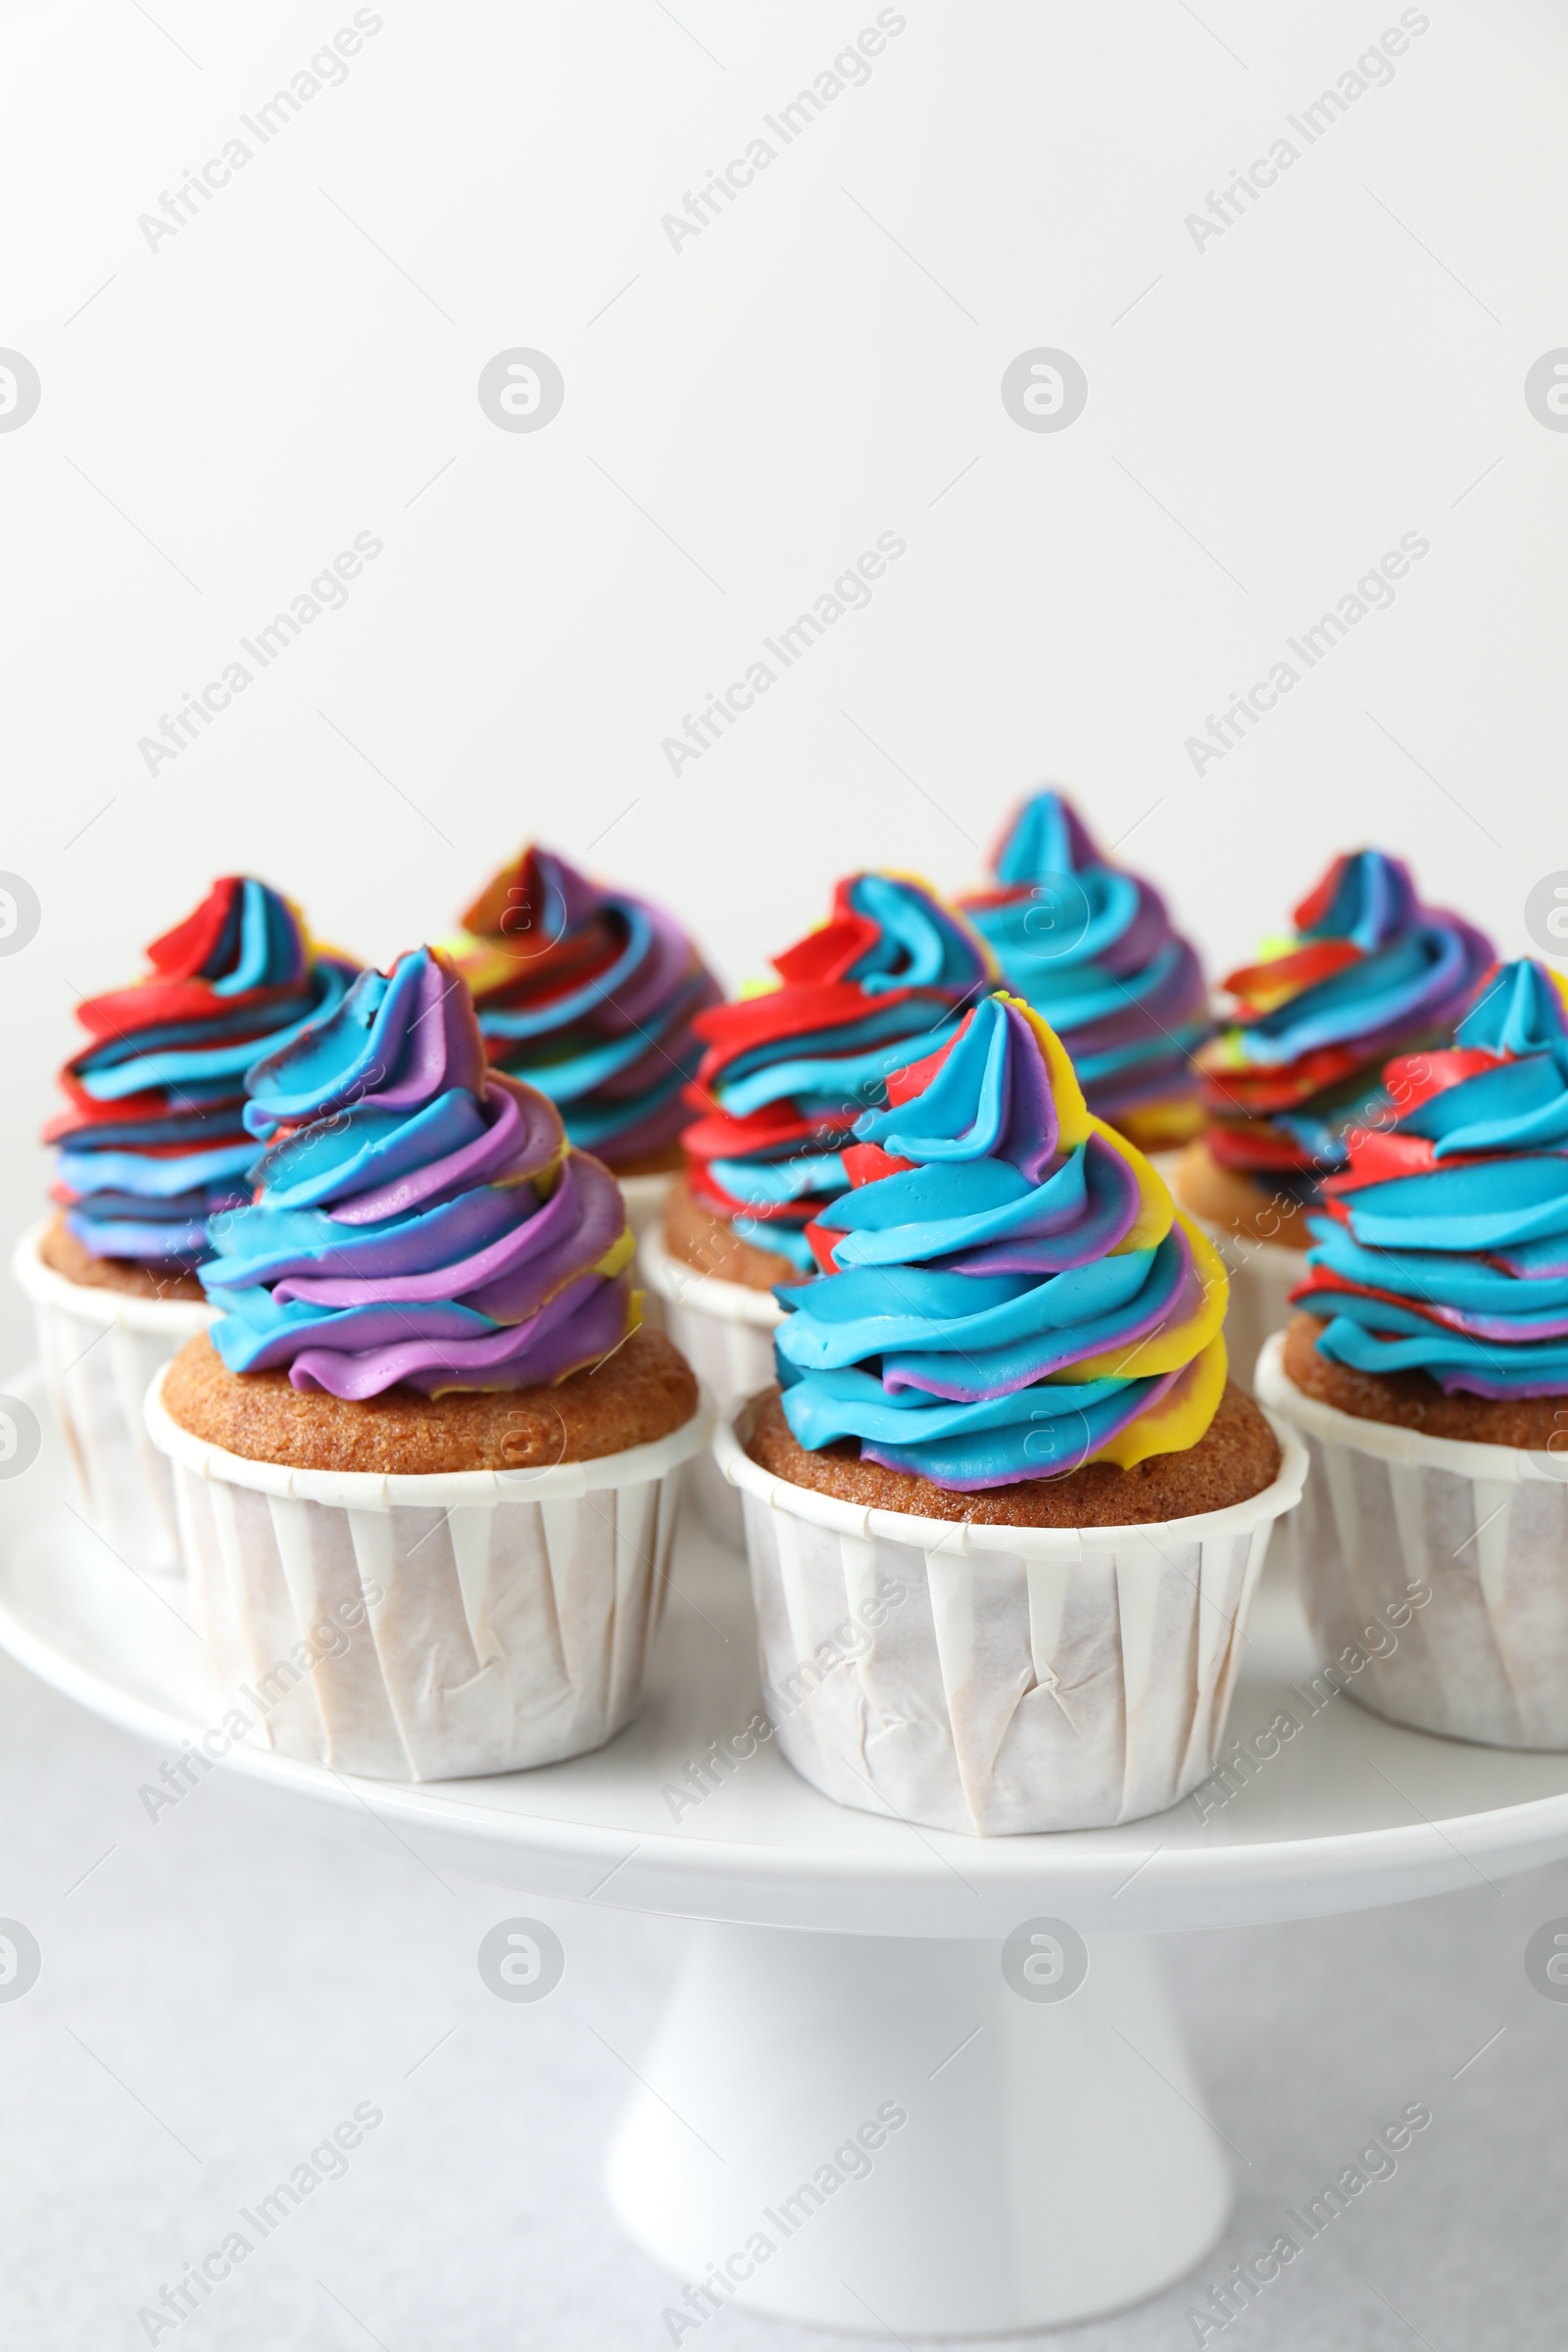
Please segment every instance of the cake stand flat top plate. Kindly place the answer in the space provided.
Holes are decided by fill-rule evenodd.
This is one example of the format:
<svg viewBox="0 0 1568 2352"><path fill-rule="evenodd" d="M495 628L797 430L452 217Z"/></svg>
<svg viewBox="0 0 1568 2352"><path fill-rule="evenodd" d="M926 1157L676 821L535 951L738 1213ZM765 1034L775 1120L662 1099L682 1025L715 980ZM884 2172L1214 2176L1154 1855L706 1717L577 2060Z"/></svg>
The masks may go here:
<svg viewBox="0 0 1568 2352"><path fill-rule="evenodd" d="M1191 1799L1160 1815L1105 1831L974 1839L841 1808L808 1788L766 1741L698 1805L679 1806L665 1793L711 1742L742 1732L761 1706L744 1561L690 1523L678 1534L671 1589L639 1719L605 1749L567 1763L502 1777L420 1785L356 1780L245 1743L220 1767L263 1801L352 1838L404 1843L431 1862L531 1892L637 1910L842 1933L994 1938L1034 1915L1127 1932L1264 1922L1383 1904L1499 1877L1568 1853L1568 1756L1493 1750L1396 1729L1341 1695L1328 1704L1226 1804L1202 1813ZM0 1482L0 1643L20 1662L90 1710L152 1742L147 1780L218 1718L178 1583L139 1575L113 1555L73 1509L61 1446L39 1388L26 1377L11 1389L34 1401L46 1434L40 1457L22 1475ZM1286 1571L1270 1566L1253 1609L1228 1733L1250 1740L1320 1665Z"/></svg>

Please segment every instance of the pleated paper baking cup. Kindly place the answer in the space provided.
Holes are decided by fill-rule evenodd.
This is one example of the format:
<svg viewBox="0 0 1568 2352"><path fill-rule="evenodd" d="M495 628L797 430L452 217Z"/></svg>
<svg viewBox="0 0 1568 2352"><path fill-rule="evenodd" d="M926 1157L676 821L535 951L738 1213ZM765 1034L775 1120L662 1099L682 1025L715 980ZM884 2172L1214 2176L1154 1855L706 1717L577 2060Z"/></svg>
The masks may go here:
<svg viewBox="0 0 1568 2352"><path fill-rule="evenodd" d="M939 1829L988 1836L1102 1827L1153 1814L1175 1803L1214 1770L1239 1661L1246 1617L1275 1520L1298 1499L1306 1466L1301 1441L1281 1427L1282 1470L1263 1494L1224 1510L1146 1527L1065 1530L971 1525L863 1508L781 1481L747 1456L756 1404L715 1432L715 1461L742 1494L766 1709L785 1756L804 1778L839 1803Z"/></svg>
<svg viewBox="0 0 1568 2352"><path fill-rule="evenodd" d="M1284 1368L1282 1337L1269 1341L1257 1365L1259 1401L1301 1432L1312 1463L1298 1525L1297 1552L1303 1603L1326 1667L1368 1708L1407 1727L1502 1748L1568 1751L1568 1460L1510 1446L1457 1442L1344 1413L1299 1392Z"/></svg>
<svg viewBox="0 0 1568 2352"><path fill-rule="evenodd" d="M669 1254L658 1226L644 1233L637 1261L640 1278L662 1306L665 1328L711 1396L720 1422L732 1418L742 1405L775 1381L773 1336L784 1316L770 1292L759 1292L739 1283L705 1275ZM718 1536L739 1549L745 1539L739 1498L709 1453L693 1466L692 1492L706 1523Z"/></svg>
<svg viewBox="0 0 1568 2352"><path fill-rule="evenodd" d="M617 1175L617 1180L626 1207L628 1222L635 1238L640 1241L644 1234L661 1220L674 1179L671 1173Z"/></svg>
<svg viewBox="0 0 1568 2352"><path fill-rule="evenodd" d="M553 1762L600 1747L635 1716L662 1609L683 1466L709 1442L711 1404L661 1441L598 1459L541 1470L411 1475L303 1471L238 1457L180 1429L163 1405L161 1374L147 1397L147 1428L172 1468L182 1545L218 1704L244 1716L244 1733L285 1754L358 1775L418 1782L504 1772Z"/></svg>
<svg viewBox="0 0 1568 2352"><path fill-rule="evenodd" d="M1224 1333L1231 1377L1252 1395L1253 1369L1267 1338L1284 1330L1297 1310L1290 1304L1290 1293L1307 1274L1306 1253L1282 1244L1240 1235L1201 1218L1195 1218L1222 1258L1231 1284Z"/></svg>
<svg viewBox="0 0 1568 2352"><path fill-rule="evenodd" d="M65 1443L83 1518L116 1553L136 1568L174 1575L179 1562L172 1471L150 1441L142 1409L150 1383L185 1343L214 1320L207 1302L151 1298L73 1282L46 1264L40 1250L47 1224L42 1222L22 1238L13 1260L16 1277L32 1305L48 1392Z"/></svg>

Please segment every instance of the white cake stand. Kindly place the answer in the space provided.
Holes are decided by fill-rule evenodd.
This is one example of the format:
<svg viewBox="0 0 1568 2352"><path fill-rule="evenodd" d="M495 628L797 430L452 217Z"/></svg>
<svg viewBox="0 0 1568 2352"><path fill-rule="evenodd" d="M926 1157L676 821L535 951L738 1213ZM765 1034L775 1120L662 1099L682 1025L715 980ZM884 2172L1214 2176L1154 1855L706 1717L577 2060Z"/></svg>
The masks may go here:
<svg viewBox="0 0 1568 2352"><path fill-rule="evenodd" d="M838 1808L799 1781L767 1742L677 1821L664 1792L714 1740L743 1731L760 1705L745 1569L695 1527L684 1539L643 1715L611 1747L576 1762L503 1779L417 1786L350 1780L250 1747L224 1765L280 1812L384 1847L389 1830L430 1863L528 1892L702 1922L609 2160L611 2194L629 2234L672 2273L670 2311L696 2320L726 2302L870 2334L990 2333L1075 2322L1151 2296L1199 2264L1224 2229L1232 2197L1229 2149L1205 2106L1164 1995L1152 1932L1279 1921L1404 1900L1537 1865L1568 1852L1568 1758L1479 1749L1395 1729L1340 1696L1206 1819L1194 1803L1115 1831L973 1841ZM174 1758L214 1717L176 1586L154 1587L115 1560L65 1507L64 1466L40 1397L46 1445L29 1470L0 1486L0 1644L49 1684ZM1286 1580L1265 1573L1229 1729L1250 1740L1319 1665ZM1003 1973L1003 1945L1021 1927L1037 1984L1026 1998ZM1088 1976L1063 1999L1060 1960L1085 1946Z"/></svg>

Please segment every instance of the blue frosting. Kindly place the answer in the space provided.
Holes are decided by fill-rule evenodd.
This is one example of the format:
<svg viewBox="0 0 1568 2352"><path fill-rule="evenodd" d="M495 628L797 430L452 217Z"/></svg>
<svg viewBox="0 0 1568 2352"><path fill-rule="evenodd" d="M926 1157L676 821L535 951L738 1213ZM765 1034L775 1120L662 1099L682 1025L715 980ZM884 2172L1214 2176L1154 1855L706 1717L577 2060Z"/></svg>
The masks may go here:
<svg viewBox="0 0 1568 2352"><path fill-rule="evenodd" d="M1151 1143L1190 1132L1197 1122L1198 1081L1189 1059L1209 1032L1206 989L1193 947L1173 930L1159 893L1150 883L1106 861L1063 794L1048 788L1033 795L1012 819L994 859L999 888L962 901L963 907L993 948L1007 985L1047 1019L1068 1050L1091 1109L1136 1137L1147 1130Z"/></svg>
<svg viewBox="0 0 1568 2352"><path fill-rule="evenodd" d="M1351 1137L1349 1173L1332 1184L1333 1214L1313 1219L1307 1277L1295 1296L1326 1324L1316 1344L1328 1358L1371 1374L1425 1371L1445 1389L1494 1398L1568 1394L1568 1013L1559 980L1542 963L1524 958L1492 975L1459 1028L1454 1049L1392 1062L1387 1073L1392 1098L1406 1104L1389 1130Z"/></svg>
<svg viewBox="0 0 1568 2352"><path fill-rule="evenodd" d="M808 1450L856 1438L863 1458L963 1492L1060 1474L1098 1455L1125 1463L1194 1444L1207 1426L1224 1384L1224 1273L1204 1240L1175 1214L1165 1187L1131 1146L1089 1113L1060 1044L1014 1001L996 995L975 1008L949 1049L894 1083L890 1104L859 1119L852 1169L857 1187L821 1211L812 1232L826 1270L819 1280L775 1292L788 1316L774 1343L785 1414L797 1441Z"/></svg>
<svg viewBox="0 0 1568 2352"><path fill-rule="evenodd" d="M71 1233L96 1257L129 1259L176 1274L197 1263L210 1248L210 1219L245 1200L260 1152L242 1120L245 1074L261 1056L290 1045L339 1006L354 973L343 959L314 952L298 912L280 894L251 877L222 878L191 916L149 948L153 973L126 988L83 1003L79 1016L94 1039L61 1073L72 1107L52 1123L46 1139L61 1146L54 1191Z"/></svg>

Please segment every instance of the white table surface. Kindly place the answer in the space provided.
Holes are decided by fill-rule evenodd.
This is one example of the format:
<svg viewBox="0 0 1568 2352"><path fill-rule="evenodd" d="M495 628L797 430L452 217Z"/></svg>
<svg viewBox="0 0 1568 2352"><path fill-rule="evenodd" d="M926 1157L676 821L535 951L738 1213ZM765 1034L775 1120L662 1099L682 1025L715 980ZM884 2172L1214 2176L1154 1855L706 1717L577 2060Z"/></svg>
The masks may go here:
<svg viewBox="0 0 1568 2352"><path fill-rule="evenodd" d="M5 2341L46 2352L145 2343L137 2313L363 2100L384 2110L384 2125L163 2344L334 2352L377 2341L388 2352L513 2352L532 2345L610 2352L667 2344L671 2283L620 2238L599 2188L600 2156L678 1953L680 1927L436 1878L388 1837L385 1858L265 1818L235 1786L207 1782L152 1824L137 1797L150 1753L0 1659L0 1912L29 1925L44 1953L39 1983L0 2012L0 2328ZM1195 2340L1183 2313L1202 2285L1253 2251L1405 2101L1425 2100L1435 2123L1228 2334L1275 2352L1427 2344L1436 2352L1542 2352L1562 2342L1568 2008L1538 1996L1521 1965L1529 1932L1568 1908L1568 1865L1379 1913L1170 1939L1176 1992L1221 2129L1247 2158L1234 2226L1194 2285L1057 2340L1093 2352L1147 2352ZM487 1927L520 1911L553 1923L567 1952L564 1983L539 2005L503 2004L479 1982L474 1952ZM705 2348L849 2343L723 2312L699 2331Z"/></svg>

